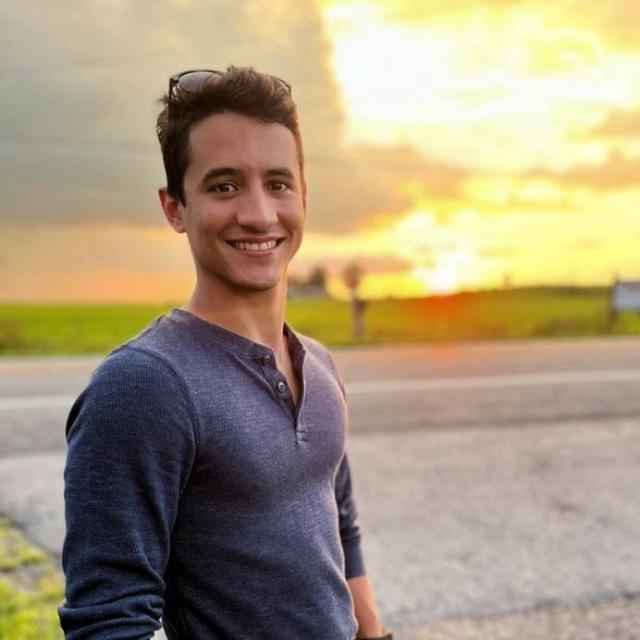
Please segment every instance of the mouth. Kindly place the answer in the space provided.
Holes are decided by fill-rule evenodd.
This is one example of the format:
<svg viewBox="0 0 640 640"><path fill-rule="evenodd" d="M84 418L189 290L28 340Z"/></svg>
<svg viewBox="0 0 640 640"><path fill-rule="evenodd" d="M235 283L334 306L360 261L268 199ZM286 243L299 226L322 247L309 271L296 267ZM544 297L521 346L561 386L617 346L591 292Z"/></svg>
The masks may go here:
<svg viewBox="0 0 640 640"><path fill-rule="evenodd" d="M274 239L258 241L228 240L227 244L234 248L248 253L261 254L267 253L273 250L283 242L284 238L277 239Z"/></svg>

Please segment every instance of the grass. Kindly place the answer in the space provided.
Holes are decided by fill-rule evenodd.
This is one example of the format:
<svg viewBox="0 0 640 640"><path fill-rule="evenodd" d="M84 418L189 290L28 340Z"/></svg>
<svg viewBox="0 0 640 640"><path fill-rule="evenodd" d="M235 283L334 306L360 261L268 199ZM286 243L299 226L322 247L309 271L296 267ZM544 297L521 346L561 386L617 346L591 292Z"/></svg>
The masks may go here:
<svg viewBox="0 0 640 640"><path fill-rule="evenodd" d="M403 301L390 301L378 303L373 313L369 314L367 338L375 343L398 340L437 341L609 335L640 334L640 315L622 314L613 322L609 321L608 289L535 288L458 294L454 296L437 297ZM392 316L393 322L387 321Z"/></svg>
<svg viewBox="0 0 640 640"><path fill-rule="evenodd" d="M104 353L146 325L148 321L166 310L169 306L133 305L87 305L5 304L0 306L0 354Z"/></svg>
<svg viewBox="0 0 640 640"><path fill-rule="evenodd" d="M608 288L574 288L548 287L471 293L407 300L387 300L370 302L365 313L365 335L361 343L432 342L487 339L615 335L640 335L640 315L631 313L621 314L613 323L608 320ZM0 355L104 353L135 334L155 317L168 310L172 305L38 305L0 304ZM350 331L350 309L348 303L330 299L293 299L289 301L287 320L294 328L332 346L354 344Z"/></svg>
<svg viewBox="0 0 640 640"><path fill-rule="evenodd" d="M44 563L47 559L45 554L40 550L27 543L18 531L10 526L9 520L2 518L0 521L0 572L6 572L14 570L27 565Z"/></svg>
<svg viewBox="0 0 640 640"><path fill-rule="evenodd" d="M63 599L63 581L58 569L46 554L28 542L20 532L5 517L0 522L0 640L61 640L63 635L59 627L57 608Z"/></svg>

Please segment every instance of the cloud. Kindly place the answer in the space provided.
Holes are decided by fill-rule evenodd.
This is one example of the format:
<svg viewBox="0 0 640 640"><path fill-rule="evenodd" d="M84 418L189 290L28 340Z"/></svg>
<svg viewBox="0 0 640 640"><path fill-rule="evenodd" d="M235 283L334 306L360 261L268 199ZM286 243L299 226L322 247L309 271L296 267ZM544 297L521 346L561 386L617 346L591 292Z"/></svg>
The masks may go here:
<svg viewBox="0 0 640 640"><path fill-rule="evenodd" d="M537 12L543 16L548 16L549 24L569 26L572 28L583 29L599 35L606 45L615 49L624 50L635 50L639 49L638 33L640 33L640 17L637 0L608 0L601 2L585 2L581 0L557 0L553 4L546 0L530 0L525 3L532 12Z"/></svg>
<svg viewBox="0 0 640 640"><path fill-rule="evenodd" d="M162 220L154 190L165 181L154 131L158 97L166 90L167 77L177 70L202 66L224 69L229 64L247 64L286 77L294 86L295 96L308 128L308 148L322 151L342 134L342 112L336 88L327 67L328 53L320 16L312 3L249 1L231 8L221 0L170 0L106 3L96 0L68 0L54 4L10 3L3 5L0 33L10 49L0 69L3 85L3 100L0 106L0 143L2 150L0 185L4 197L0 220L24 223L99 220L158 223Z"/></svg>
<svg viewBox="0 0 640 640"><path fill-rule="evenodd" d="M638 33L640 33L640 15L637 0L608 0L604 2L591 2L585 12L585 3L577 0L564 0L563 5L566 6L567 14L579 24L584 24L590 26L604 37L610 45L625 49L639 49Z"/></svg>
<svg viewBox="0 0 640 640"><path fill-rule="evenodd" d="M346 231L355 229L364 224L376 214L386 214L404 211L414 203L413 197L403 187L410 182L419 184L425 197L435 200L451 198L461 194L463 183L469 172L461 168L424 157L411 146L391 146L361 145L349 150L335 150L331 156L311 156L309 164L310 186L310 223L317 228L335 231Z"/></svg>
<svg viewBox="0 0 640 640"><path fill-rule="evenodd" d="M617 151L613 151L602 163L595 165L584 165L571 167L564 171L558 172L546 170L540 170L532 171L529 175L548 178L564 185L589 188L595 191L613 191L640 186L640 158L628 157Z"/></svg>
<svg viewBox="0 0 640 640"><path fill-rule="evenodd" d="M311 186L310 228L334 231L359 228L373 212L395 210L409 203L398 187L406 178L423 180L426 192L438 195L455 191L461 171L426 159L410 147L343 147L345 114L330 65L330 49L319 10L314 3L298 3L293 0L251 0L231 8L222 0L168 0L107 3L97 0L65 0L54 5L7 3L2 10L0 32L10 52L0 68L4 91L0 111L0 187L3 193L0 221L23 223L114 221L164 225L154 191L165 181L154 129L158 97L165 91L168 75L180 69L198 67L224 68L229 64L247 64L290 80L301 115Z"/></svg>
<svg viewBox="0 0 640 640"><path fill-rule="evenodd" d="M633 110L629 110L615 109L609 112L604 119L588 132L587 136L598 138L640 138L640 108Z"/></svg>
<svg viewBox="0 0 640 640"><path fill-rule="evenodd" d="M637 0L556 0L552 3L547 0L450 0L446 3L441 0L423 0L418 3L413 0L397 0L390 2L383 0L370 0L367 6L373 6L383 20L414 24L419 23L430 24L447 22L454 25L471 16L479 16L484 20L490 13L494 16L505 15L509 12L516 11L518 19L527 14L532 18L540 17L544 20L548 28L556 26L578 28L598 34L609 46L621 49L639 49L640 13ZM342 0L320 0L321 4L328 7L339 5L349 6ZM357 15L354 8L351 15Z"/></svg>
<svg viewBox="0 0 640 640"><path fill-rule="evenodd" d="M459 18L461 15L493 8L501 9L530 3L532 0L485 0L481 2L474 0L450 0L445 3L440 0L422 0L418 3L413 0L395 0L391 2L384 0L372 0L369 4L386 20L404 22L429 22L438 21L442 19ZM348 5L344 0L320 0L320 4L327 7L338 5ZM357 5L352 11L353 15L358 10Z"/></svg>

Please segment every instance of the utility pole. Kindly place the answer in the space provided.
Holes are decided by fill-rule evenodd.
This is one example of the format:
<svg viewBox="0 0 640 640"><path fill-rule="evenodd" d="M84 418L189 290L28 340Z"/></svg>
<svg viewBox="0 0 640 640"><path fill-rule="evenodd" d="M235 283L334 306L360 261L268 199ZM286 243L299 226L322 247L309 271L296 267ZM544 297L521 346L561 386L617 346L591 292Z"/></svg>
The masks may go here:
<svg viewBox="0 0 640 640"><path fill-rule="evenodd" d="M364 336L364 313L367 303L358 296L358 289L363 273L361 267L356 263L351 263L345 267L342 273L343 281L351 293L351 319L352 337L360 341Z"/></svg>

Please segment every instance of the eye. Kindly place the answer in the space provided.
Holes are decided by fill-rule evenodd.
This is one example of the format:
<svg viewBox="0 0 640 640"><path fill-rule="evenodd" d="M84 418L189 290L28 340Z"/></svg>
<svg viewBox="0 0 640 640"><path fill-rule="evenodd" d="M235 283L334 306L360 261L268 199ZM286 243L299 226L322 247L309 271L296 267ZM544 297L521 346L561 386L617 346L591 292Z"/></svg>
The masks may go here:
<svg viewBox="0 0 640 640"><path fill-rule="evenodd" d="M281 192L288 190L290 188L289 185L283 182L275 181L277 182L271 182L270 184L270 188L272 191Z"/></svg>
<svg viewBox="0 0 640 640"><path fill-rule="evenodd" d="M213 185L208 189L208 191L217 193L222 194L228 194L233 193L237 191L237 187L233 183L229 182L221 182Z"/></svg>

